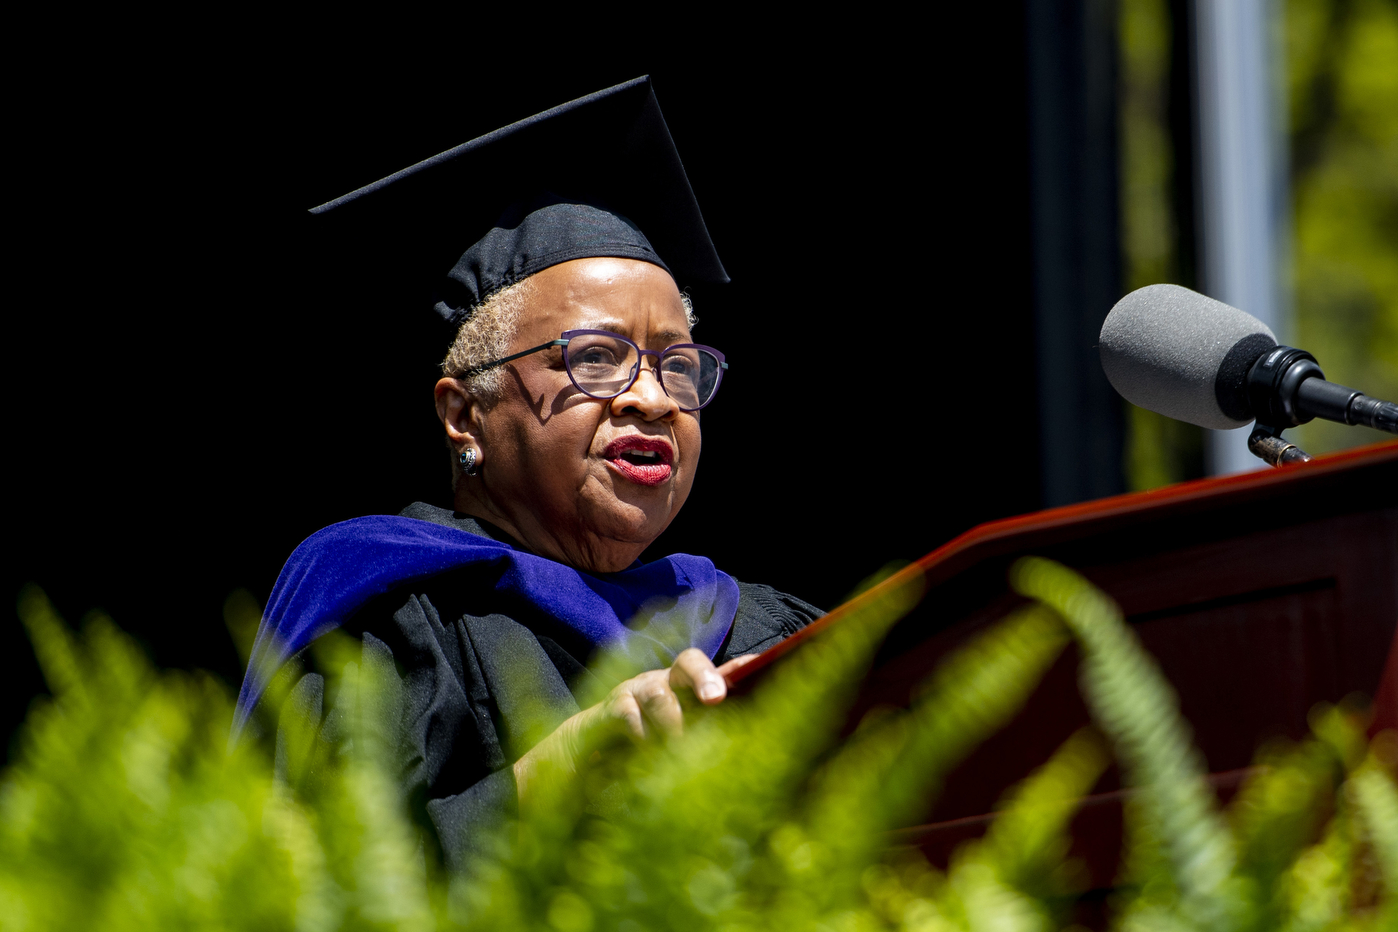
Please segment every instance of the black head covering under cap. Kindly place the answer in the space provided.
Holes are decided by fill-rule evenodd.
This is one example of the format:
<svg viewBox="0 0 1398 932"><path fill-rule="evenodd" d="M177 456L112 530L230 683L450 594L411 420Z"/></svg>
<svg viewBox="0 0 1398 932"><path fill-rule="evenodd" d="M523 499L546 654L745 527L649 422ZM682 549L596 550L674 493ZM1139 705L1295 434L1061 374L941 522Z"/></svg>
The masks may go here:
<svg viewBox="0 0 1398 932"><path fill-rule="evenodd" d="M648 78L642 77L559 106L458 146L310 211L333 229L334 248L351 267L395 279L394 290L435 305L439 315L454 327L495 291L543 269L576 258L613 256L646 260L667 269L680 284L727 281Z"/></svg>
<svg viewBox="0 0 1398 932"><path fill-rule="evenodd" d="M670 271L640 229L625 217L600 206L579 202L548 192L526 203L513 204L485 236L467 249L451 270L435 308L449 323L459 323L475 307L493 293L541 270L573 259L592 257L621 257L647 261Z"/></svg>

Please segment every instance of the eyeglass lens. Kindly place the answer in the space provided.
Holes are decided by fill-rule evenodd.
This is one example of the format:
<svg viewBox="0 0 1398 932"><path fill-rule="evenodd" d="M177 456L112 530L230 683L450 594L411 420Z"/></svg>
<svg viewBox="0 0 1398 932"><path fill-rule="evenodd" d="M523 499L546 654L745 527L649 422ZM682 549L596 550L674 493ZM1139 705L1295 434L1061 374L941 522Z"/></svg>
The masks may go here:
<svg viewBox="0 0 1398 932"><path fill-rule="evenodd" d="M605 398L615 397L625 391L637 370L638 356L636 348L624 339L608 334L588 333L568 336L569 341L565 349L568 370L577 387L591 396ZM684 410L696 410L713 398L719 379L719 359L712 353L694 346L681 346L667 350L657 364L655 369L665 391Z"/></svg>

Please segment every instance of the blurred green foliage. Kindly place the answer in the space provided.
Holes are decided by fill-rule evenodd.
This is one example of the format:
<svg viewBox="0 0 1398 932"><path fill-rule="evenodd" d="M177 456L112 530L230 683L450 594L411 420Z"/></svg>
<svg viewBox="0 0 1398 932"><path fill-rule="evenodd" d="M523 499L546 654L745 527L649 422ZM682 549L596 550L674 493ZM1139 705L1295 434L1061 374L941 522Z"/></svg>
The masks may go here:
<svg viewBox="0 0 1398 932"><path fill-rule="evenodd" d="M1328 378L1388 400L1398 399L1398 0L1286 0L1280 6L1290 150L1291 254L1288 261L1294 325L1284 339L1315 354ZM1173 21L1169 0L1121 0L1119 7L1119 111L1123 284L1126 291L1160 281L1192 286L1181 199L1192 196L1178 182L1189 149L1170 130L1172 45L1186 40L1185 23ZM1127 404L1126 474L1132 490L1152 488L1194 477L1202 463L1202 430ZM1387 436L1373 430L1315 421L1289 434L1308 452L1319 453L1381 441Z"/></svg>
<svg viewBox="0 0 1398 932"><path fill-rule="evenodd" d="M92 620L77 638L56 618L42 592L27 589L19 607L53 694L35 703L0 785L0 929L531 929L571 932L655 929L832 929L1046 930L1070 928L1084 873L1069 855L1068 826L1078 803L1114 758L1135 792L1127 809L1129 845L1114 904L1116 927L1134 930L1372 930L1393 928L1398 914L1398 799L1391 734L1370 745L1353 710L1317 709L1309 740L1266 747L1257 769L1226 811L1220 809L1169 686L1108 599L1057 563L1026 559L1012 569L1012 583L1030 602L941 664L905 709L875 709L842 741L839 724L884 633L921 595L922 578L912 566L863 591L850 614L776 665L751 693L690 714L684 735L667 743L610 745L578 774L548 782L538 803L491 833L483 855L460 877L447 877L428 857L397 789L382 688L386 675L344 639L321 642L344 742L284 732L277 752L284 777L273 776L272 749L251 739L229 749L232 695L208 676L158 672L107 619ZM1013 716L1066 644L1077 642L1082 688L1095 724L1069 737L1048 762L1007 794L988 834L959 848L944 871L887 833L923 819L942 779L973 747ZM610 657L610 676L626 675L626 658ZM268 701L285 703L285 680Z"/></svg>
<svg viewBox="0 0 1398 932"><path fill-rule="evenodd" d="M1286 48L1294 212L1295 342L1316 355L1328 378L1386 400L1398 400L1398 0L1286 0ZM1315 421L1292 432L1297 443L1314 454L1382 440L1389 436L1376 431Z"/></svg>

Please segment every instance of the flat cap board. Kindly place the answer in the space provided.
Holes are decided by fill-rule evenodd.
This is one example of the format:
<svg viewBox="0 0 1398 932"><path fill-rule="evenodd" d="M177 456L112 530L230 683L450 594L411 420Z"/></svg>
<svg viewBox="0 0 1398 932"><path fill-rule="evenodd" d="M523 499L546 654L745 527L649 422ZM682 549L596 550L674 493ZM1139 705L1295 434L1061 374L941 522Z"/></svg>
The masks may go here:
<svg viewBox="0 0 1398 932"><path fill-rule="evenodd" d="M553 108L457 146L310 210L328 259L324 274L375 279L368 287L400 296L392 313L424 311L442 299L443 289L451 287L447 276L466 251L502 223L515 224L541 196L601 206L632 221L681 285L729 280L710 237L648 77L641 77Z"/></svg>

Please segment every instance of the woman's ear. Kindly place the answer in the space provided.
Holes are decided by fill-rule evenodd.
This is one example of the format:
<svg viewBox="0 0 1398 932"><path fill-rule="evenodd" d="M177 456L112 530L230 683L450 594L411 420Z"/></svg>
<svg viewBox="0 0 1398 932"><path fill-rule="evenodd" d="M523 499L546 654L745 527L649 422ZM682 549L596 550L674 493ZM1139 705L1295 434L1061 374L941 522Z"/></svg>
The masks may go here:
<svg viewBox="0 0 1398 932"><path fill-rule="evenodd" d="M479 416L482 411L481 402L467 390L462 380L443 378L437 382L434 390L437 415L443 423L448 439L455 448L459 449L472 442L479 445Z"/></svg>

